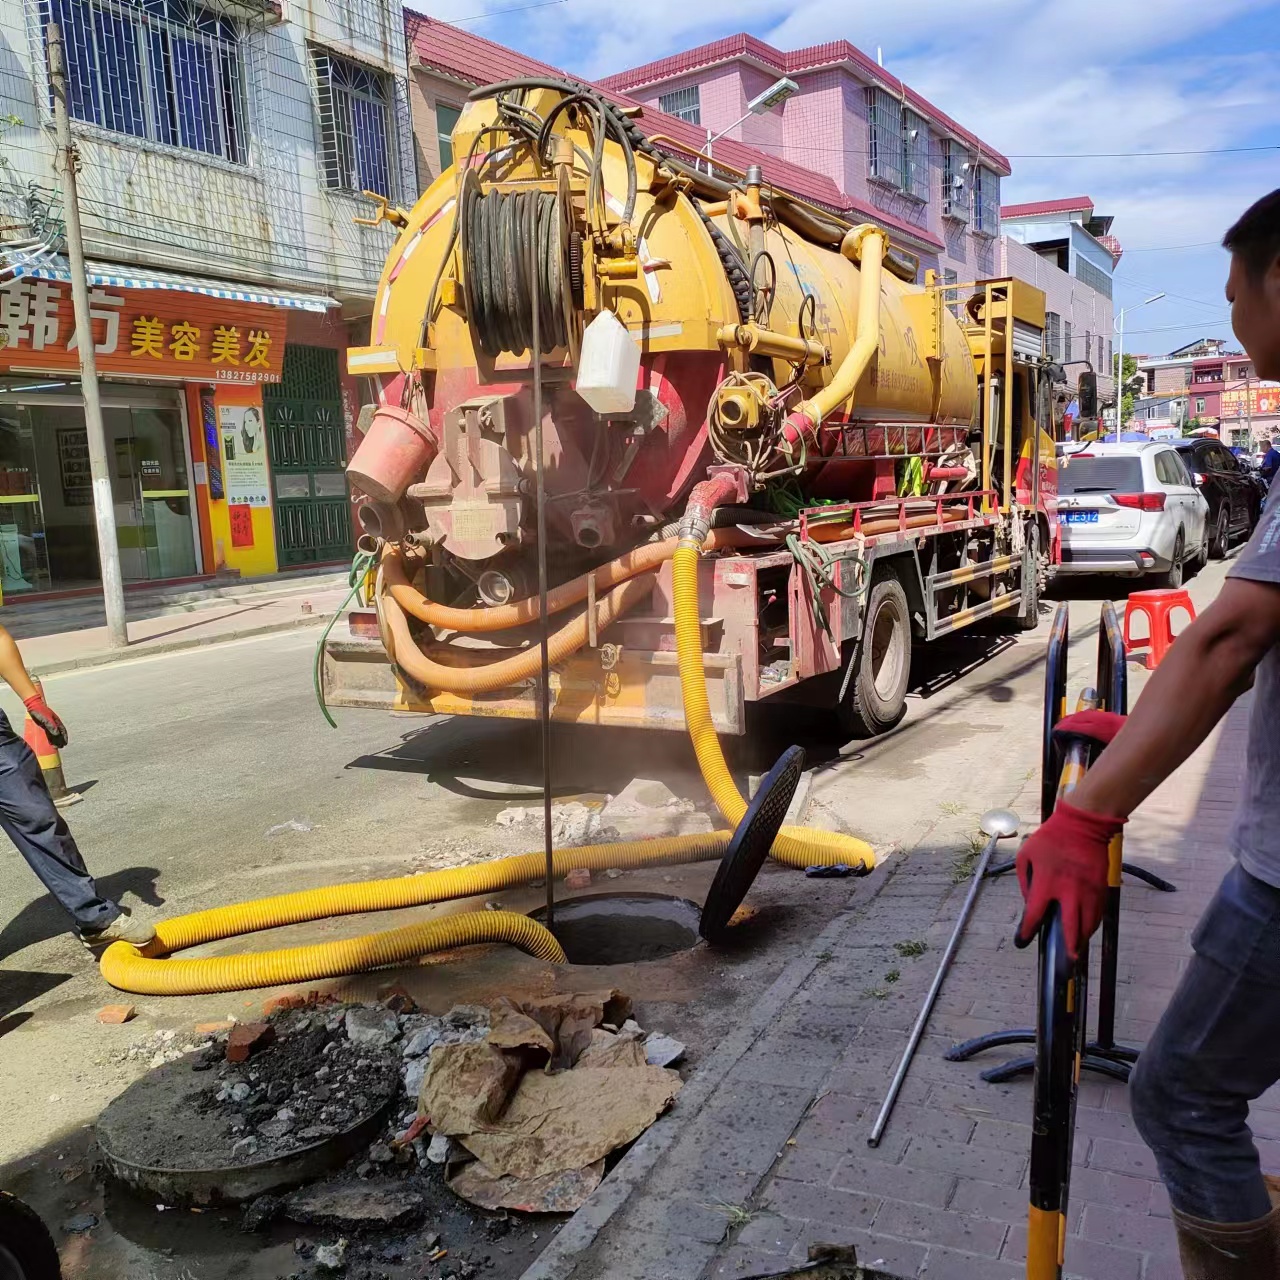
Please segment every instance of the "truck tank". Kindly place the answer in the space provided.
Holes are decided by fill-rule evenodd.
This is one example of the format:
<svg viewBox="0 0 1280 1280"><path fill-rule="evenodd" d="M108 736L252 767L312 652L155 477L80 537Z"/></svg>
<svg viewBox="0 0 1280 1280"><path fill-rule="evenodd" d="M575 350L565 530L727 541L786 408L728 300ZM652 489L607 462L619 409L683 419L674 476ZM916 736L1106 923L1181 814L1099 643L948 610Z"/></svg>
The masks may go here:
<svg viewBox="0 0 1280 1280"><path fill-rule="evenodd" d="M379 401L348 471L367 531L429 561L436 597L494 607L528 596L533 587L536 537L532 308L538 293L544 476L551 581L562 581L657 537L712 466L733 472L738 503L767 507L772 486L794 482L811 495L866 500L892 486L893 455L960 449L977 411L977 377L964 332L936 294L914 284L919 267L870 227L856 228L768 186L757 171L734 183L699 173L594 94L567 82L528 81L476 91L454 131L456 166L443 173L409 212L386 212L401 228L378 285L369 346L349 351L349 371L372 378ZM640 350L633 407L598 416L575 390L584 328L602 310L613 311Z"/></svg>

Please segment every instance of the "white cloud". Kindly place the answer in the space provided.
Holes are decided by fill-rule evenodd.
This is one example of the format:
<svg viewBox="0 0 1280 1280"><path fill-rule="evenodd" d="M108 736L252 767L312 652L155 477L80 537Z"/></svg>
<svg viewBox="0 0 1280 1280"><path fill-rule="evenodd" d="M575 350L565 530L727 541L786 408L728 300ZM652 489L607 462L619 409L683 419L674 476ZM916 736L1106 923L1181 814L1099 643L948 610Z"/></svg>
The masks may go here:
<svg viewBox="0 0 1280 1280"><path fill-rule="evenodd" d="M1004 184L1005 202L1081 194L1093 196L1100 212L1114 214L1117 237L1134 248L1214 242L1249 203L1280 182L1280 152L1158 155L1280 141L1280 0L1119 0L1100 13L1082 9L1076 0L992 0L982 5L951 0L900 0L892 6L833 4L828 0L651 0L625 20L598 0L570 0L468 26L583 75L597 77L744 29L784 49L845 37L872 55L882 46L887 68L1013 160L1014 176ZM1221 250L1209 245L1194 249L1132 254L1121 261L1117 299L1123 306L1160 289L1179 294L1142 312L1143 323L1154 329L1186 322L1186 333L1151 334L1153 350L1205 331L1228 335L1220 289L1226 261ZM442 18L510 7L533 0L439 0L432 8ZM1047 155L1082 158L1031 159Z"/></svg>

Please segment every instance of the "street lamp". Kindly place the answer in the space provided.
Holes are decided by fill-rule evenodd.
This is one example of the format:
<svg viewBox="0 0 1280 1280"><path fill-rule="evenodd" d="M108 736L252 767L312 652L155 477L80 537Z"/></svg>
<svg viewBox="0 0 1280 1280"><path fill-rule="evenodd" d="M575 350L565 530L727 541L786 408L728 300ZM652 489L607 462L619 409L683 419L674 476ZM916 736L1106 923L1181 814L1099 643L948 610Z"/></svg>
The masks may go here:
<svg viewBox="0 0 1280 1280"><path fill-rule="evenodd" d="M708 159L708 172L711 172L711 150L713 143L721 139L746 120L750 115L763 115L799 92L799 86L793 79L782 77L749 102L746 112L720 133L713 135L710 129L707 130L707 140L701 154Z"/></svg>
<svg viewBox="0 0 1280 1280"><path fill-rule="evenodd" d="M1127 311L1136 310L1167 297L1163 291L1133 306L1119 310L1115 323L1118 344L1117 349L1118 359L1116 367L1116 435L1118 441L1122 428L1123 364L1123 319Z"/></svg>

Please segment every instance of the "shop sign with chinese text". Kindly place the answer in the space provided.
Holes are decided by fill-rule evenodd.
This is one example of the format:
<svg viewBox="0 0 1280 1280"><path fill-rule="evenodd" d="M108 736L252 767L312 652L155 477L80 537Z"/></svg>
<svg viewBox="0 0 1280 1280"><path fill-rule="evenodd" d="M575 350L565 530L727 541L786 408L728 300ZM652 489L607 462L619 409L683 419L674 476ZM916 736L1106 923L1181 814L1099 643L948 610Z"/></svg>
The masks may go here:
<svg viewBox="0 0 1280 1280"><path fill-rule="evenodd" d="M256 383L279 381L286 334L285 313L269 306L224 300L186 292L95 287L90 290L90 310L98 369L103 374L179 378L192 381ZM75 371L79 369L78 337L75 328L70 284L24 277L0 287L0 370Z"/></svg>
<svg viewBox="0 0 1280 1280"><path fill-rule="evenodd" d="M1221 395L1221 417L1226 418L1242 418L1250 416L1268 416L1280 413L1280 384L1264 382L1249 387L1223 391Z"/></svg>

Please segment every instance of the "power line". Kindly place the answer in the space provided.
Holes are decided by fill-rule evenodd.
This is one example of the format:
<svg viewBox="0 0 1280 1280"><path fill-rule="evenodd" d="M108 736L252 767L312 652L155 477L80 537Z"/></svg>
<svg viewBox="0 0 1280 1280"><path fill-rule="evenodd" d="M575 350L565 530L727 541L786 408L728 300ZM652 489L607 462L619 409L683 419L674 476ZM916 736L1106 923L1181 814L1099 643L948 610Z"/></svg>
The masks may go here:
<svg viewBox="0 0 1280 1280"><path fill-rule="evenodd" d="M1003 158L1011 160L1071 160L1078 159L1201 156L1280 151L1280 143L1243 147L1215 148L1176 150L1154 150L1096 153L1005 153ZM872 154L872 148L852 148L834 147L812 144L751 142L743 144L762 150L819 152L861 156ZM932 157L941 158L944 152L930 148L927 153ZM979 148L980 157L984 149Z"/></svg>
<svg viewBox="0 0 1280 1280"><path fill-rule="evenodd" d="M1159 246L1148 246L1135 248L1125 245L1124 250L1125 254L1144 252L1168 251L1210 246L1221 247L1221 242L1217 240L1200 242L1192 242L1183 244Z"/></svg>
<svg viewBox="0 0 1280 1280"><path fill-rule="evenodd" d="M498 16L565 4L569 0L538 0L533 3L492 10L484 13L461 17L436 19L439 21L452 24L481 21Z"/></svg>

